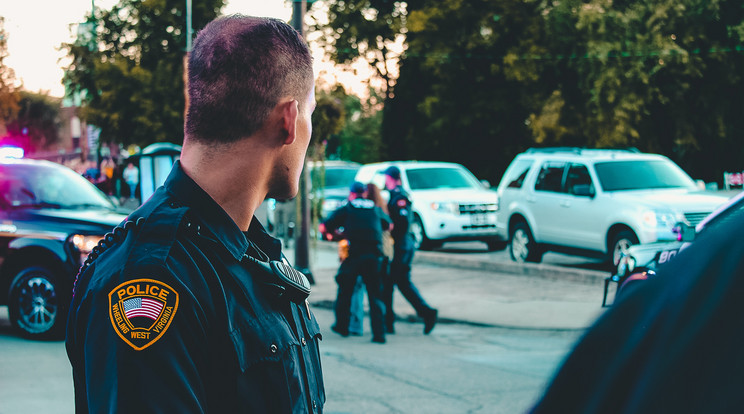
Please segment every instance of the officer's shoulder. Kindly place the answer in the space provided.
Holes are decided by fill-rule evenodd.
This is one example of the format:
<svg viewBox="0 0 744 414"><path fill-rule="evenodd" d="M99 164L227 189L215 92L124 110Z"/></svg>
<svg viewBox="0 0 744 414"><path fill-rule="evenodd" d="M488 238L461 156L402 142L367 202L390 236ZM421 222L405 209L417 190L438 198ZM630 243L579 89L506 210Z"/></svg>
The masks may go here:
<svg viewBox="0 0 744 414"><path fill-rule="evenodd" d="M160 202L146 203L127 217L127 219L104 236L82 265L78 277L84 275L89 267L93 267L92 272L88 272L92 285L108 284L111 279L128 278L127 274L132 272L168 273L166 262L179 233L187 224L188 208L180 206L176 201L164 200Z"/></svg>

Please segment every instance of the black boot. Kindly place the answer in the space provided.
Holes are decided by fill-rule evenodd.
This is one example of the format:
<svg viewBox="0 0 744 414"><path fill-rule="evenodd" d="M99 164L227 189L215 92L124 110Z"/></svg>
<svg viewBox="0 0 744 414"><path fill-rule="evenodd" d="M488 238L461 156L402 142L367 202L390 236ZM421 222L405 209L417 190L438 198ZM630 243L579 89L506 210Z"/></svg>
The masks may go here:
<svg viewBox="0 0 744 414"><path fill-rule="evenodd" d="M437 321L438 310L431 308L426 313L423 317L424 321L424 328L423 332L426 336L432 331Z"/></svg>

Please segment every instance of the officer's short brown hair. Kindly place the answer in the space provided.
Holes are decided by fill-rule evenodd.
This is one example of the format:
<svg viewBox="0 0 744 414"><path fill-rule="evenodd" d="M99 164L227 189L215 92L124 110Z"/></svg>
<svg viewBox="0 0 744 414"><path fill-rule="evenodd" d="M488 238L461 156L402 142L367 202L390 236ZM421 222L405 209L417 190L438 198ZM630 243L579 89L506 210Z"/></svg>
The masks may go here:
<svg viewBox="0 0 744 414"><path fill-rule="evenodd" d="M208 24L198 33L188 60L188 106L185 124L185 130L188 137L202 142L229 143L251 135L260 129L270 113L282 97L289 96L298 100L302 111L308 95L314 84L312 58L307 45L297 31L287 24L277 19L233 15L216 19Z"/></svg>

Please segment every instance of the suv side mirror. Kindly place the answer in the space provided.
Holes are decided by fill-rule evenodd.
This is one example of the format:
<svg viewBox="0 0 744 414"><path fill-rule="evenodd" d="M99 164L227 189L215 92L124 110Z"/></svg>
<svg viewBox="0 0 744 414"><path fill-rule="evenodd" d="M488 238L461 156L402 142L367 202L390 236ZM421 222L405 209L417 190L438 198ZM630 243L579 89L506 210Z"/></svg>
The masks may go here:
<svg viewBox="0 0 744 414"><path fill-rule="evenodd" d="M484 188L488 189L491 188L491 185L489 181L484 179L482 180L480 180L480 181Z"/></svg>
<svg viewBox="0 0 744 414"><path fill-rule="evenodd" d="M572 187L572 194L576 195L577 196L594 197L594 192L592 187L591 184L577 184Z"/></svg>

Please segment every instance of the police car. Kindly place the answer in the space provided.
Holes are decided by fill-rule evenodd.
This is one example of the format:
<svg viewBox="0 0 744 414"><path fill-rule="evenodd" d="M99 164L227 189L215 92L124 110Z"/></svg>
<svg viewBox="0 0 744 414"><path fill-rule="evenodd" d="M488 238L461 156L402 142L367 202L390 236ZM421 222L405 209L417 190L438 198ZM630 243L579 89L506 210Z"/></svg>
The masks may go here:
<svg viewBox="0 0 744 414"><path fill-rule="evenodd" d="M414 237L416 247L422 250L428 250L441 246L444 242L455 241L481 241L486 243L488 250L499 250L504 248L506 244L503 238L499 237L496 227L497 213L499 206L497 194L487 183L479 181L467 168L460 164L448 162L418 161L393 161L367 164L363 165L356 174L355 180L364 183L372 182L380 188L385 189L384 170L393 165L401 170L402 187L408 193L412 203L413 216L410 230Z"/></svg>
<svg viewBox="0 0 744 414"><path fill-rule="evenodd" d="M0 293L0 305L7 305L11 324L24 336L36 339L62 337L75 276L88 254L103 236L126 218L116 205L91 183L71 169L49 161L22 159L0 156Z"/></svg>

